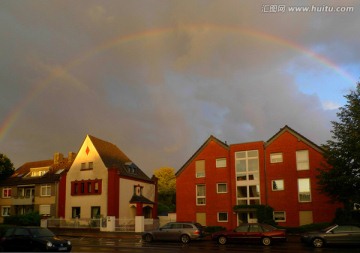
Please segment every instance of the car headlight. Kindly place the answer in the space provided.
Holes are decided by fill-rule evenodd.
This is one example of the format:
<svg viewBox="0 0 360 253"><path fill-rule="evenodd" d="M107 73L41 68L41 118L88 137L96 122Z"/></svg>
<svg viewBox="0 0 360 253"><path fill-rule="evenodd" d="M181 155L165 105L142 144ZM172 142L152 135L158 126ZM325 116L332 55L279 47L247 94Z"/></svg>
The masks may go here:
<svg viewBox="0 0 360 253"><path fill-rule="evenodd" d="M70 245L71 245L71 241L67 241L67 244Z"/></svg>
<svg viewBox="0 0 360 253"><path fill-rule="evenodd" d="M54 245L50 242L47 242L46 246L48 247L52 247Z"/></svg>

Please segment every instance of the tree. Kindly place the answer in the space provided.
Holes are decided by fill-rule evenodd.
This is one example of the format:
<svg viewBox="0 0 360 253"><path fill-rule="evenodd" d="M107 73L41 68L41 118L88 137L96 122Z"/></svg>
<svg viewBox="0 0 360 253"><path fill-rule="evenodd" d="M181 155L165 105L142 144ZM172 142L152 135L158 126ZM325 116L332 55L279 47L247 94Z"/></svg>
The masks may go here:
<svg viewBox="0 0 360 253"><path fill-rule="evenodd" d="M159 206L159 213L164 212L173 212L175 211L176 199L176 181L175 172L174 168L164 167L165 168L161 168L154 171L154 175L158 178L158 190L159 196L158 194L159 200L158 198Z"/></svg>
<svg viewBox="0 0 360 253"><path fill-rule="evenodd" d="M0 154L0 180L3 180L7 178L13 174L15 170L15 169L12 162L10 160L6 155Z"/></svg>
<svg viewBox="0 0 360 253"><path fill-rule="evenodd" d="M347 96L343 96L348 100L344 107L340 107L337 115L339 119L339 122L332 121L332 139L327 141L324 154L328 165L320 169L320 173L318 177L322 192L328 194L331 198L344 204L345 209L351 209L353 203L360 203L360 83L358 83L356 89L350 92Z"/></svg>
<svg viewBox="0 0 360 253"><path fill-rule="evenodd" d="M174 192L176 191L176 180L174 168L166 167L162 168L161 168L154 171L154 175L158 178L158 187L159 193Z"/></svg>

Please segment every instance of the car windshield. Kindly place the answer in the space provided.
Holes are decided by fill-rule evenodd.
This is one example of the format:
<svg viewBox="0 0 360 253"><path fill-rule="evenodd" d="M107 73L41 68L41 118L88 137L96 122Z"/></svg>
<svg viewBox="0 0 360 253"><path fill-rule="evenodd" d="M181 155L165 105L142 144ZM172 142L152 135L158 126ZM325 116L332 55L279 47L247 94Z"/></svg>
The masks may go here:
<svg viewBox="0 0 360 253"><path fill-rule="evenodd" d="M276 228L272 226L267 224L263 224L262 227L264 231L271 231L276 230Z"/></svg>
<svg viewBox="0 0 360 253"><path fill-rule="evenodd" d="M327 227L321 230L321 232L325 232L324 233L328 232L337 226L338 225L333 225L328 227Z"/></svg>
<svg viewBox="0 0 360 253"><path fill-rule="evenodd" d="M49 229L43 228L31 228L30 230L33 236L36 237L53 237L55 236L53 232L52 233Z"/></svg>

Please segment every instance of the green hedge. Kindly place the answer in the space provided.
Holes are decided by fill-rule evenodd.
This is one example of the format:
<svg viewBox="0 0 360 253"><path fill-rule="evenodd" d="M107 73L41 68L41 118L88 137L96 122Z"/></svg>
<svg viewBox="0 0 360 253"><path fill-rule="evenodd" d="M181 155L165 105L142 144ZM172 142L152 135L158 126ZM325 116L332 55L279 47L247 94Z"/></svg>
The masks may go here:
<svg viewBox="0 0 360 253"><path fill-rule="evenodd" d="M4 224L10 225L27 226L40 226L40 223L41 217L38 212L33 212L22 215L13 215L4 217Z"/></svg>

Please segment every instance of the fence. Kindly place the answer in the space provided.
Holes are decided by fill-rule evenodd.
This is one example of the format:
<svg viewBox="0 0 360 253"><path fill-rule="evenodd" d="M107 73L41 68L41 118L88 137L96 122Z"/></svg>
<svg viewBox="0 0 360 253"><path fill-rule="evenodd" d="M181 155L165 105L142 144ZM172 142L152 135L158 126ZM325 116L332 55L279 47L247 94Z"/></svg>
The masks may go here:
<svg viewBox="0 0 360 253"><path fill-rule="evenodd" d="M100 229L101 226L104 225L106 226L106 220L101 218L97 219L85 219L77 218L73 219L53 218L49 218L45 221L47 221L47 228L72 228L74 229L79 228L83 228ZM120 232L135 232L135 218L119 218L115 220L115 231ZM144 230L146 231L156 229L159 227L159 219L144 219ZM103 223L105 220L105 224Z"/></svg>

